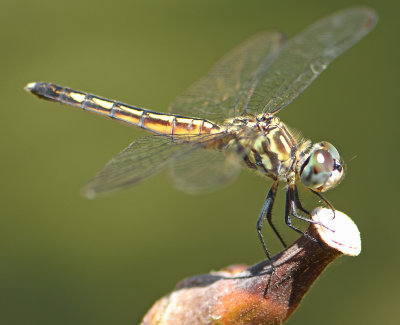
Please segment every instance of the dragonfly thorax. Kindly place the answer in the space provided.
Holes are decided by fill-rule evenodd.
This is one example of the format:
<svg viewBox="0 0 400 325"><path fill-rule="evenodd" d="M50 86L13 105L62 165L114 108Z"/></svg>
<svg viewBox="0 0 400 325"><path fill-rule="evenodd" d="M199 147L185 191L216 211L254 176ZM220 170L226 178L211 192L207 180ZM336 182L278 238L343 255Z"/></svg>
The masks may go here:
<svg viewBox="0 0 400 325"><path fill-rule="evenodd" d="M296 154L298 150L296 141L286 126L276 117L272 115L268 115L264 118L250 118L243 121L247 129L253 130L250 137L246 132L239 140L241 145L246 148L250 149L245 156L244 159L248 167L254 169L258 172L274 179L280 179L286 182L295 178L295 172L294 167L296 159Z"/></svg>

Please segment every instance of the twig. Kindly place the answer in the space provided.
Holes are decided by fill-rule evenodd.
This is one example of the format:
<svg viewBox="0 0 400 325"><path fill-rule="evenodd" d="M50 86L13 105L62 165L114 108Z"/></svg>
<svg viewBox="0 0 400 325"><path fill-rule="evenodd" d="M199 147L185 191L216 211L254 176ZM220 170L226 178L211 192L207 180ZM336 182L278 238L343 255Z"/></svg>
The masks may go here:
<svg viewBox="0 0 400 325"><path fill-rule="evenodd" d="M310 235L319 240L320 245L302 236L292 245L273 257L273 264L277 270L270 284L270 265L268 261L263 261L253 266L235 265L218 272L195 276L181 281L171 293L157 301L145 316L141 325L183 325L187 324L196 325L217 324L221 325L234 324L281 324L286 321L298 306L305 294L324 269L335 259L344 254L354 256L358 255L361 250L360 236L357 228L350 218L336 210L334 219L331 209L318 208L312 212L312 219L323 223L325 227L311 224L307 231ZM264 290L269 283L270 287L268 294L264 297Z"/></svg>

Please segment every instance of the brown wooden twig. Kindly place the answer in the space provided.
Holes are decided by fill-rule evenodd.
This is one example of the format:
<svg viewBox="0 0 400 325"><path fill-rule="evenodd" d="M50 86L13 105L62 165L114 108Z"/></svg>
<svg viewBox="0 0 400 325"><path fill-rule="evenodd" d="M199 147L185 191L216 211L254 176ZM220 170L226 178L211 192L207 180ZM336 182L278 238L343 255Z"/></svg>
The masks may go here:
<svg viewBox="0 0 400 325"><path fill-rule="evenodd" d="M343 213L335 210L335 217L330 209L318 208L312 212L312 220L322 222L325 227L314 224L310 225L307 232L319 241L320 245L302 236L294 243L283 251L273 257L273 263L276 269L275 274L271 281L271 269L269 261L263 261L253 266L235 265L220 271L188 278L179 283L171 293L157 301L144 317L141 325L187 325L197 325L216 324L221 325L236 324L281 324L286 321L298 306L305 294L324 269L335 259L343 254L353 256L359 255L361 247L359 231L353 221ZM263 296L266 285L270 285L267 295Z"/></svg>

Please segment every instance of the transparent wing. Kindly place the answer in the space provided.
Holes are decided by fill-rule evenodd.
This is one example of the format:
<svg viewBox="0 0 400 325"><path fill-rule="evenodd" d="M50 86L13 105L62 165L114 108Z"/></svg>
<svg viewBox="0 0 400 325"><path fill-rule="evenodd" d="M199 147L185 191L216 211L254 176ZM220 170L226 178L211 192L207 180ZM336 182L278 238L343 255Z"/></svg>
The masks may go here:
<svg viewBox="0 0 400 325"><path fill-rule="evenodd" d="M241 157L235 154L231 154L213 150L200 149L190 153L181 159L174 159L171 166L170 172L170 176L176 188L189 193L197 193L207 191L222 186L227 185L235 179L241 167L242 162Z"/></svg>
<svg viewBox="0 0 400 325"><path fill-rule="evenodd" d="M244 108L243 114L275 113L287 105L299 95L327 66L330 62L368 33L373 27L377 19L375 12L367 8L358 7L341 11L316 22L294 38L290 40L282 47L276 60L260 67L247 104Z"/></svg>
<svg viewBox="0 0 400 325"><path fill-rule="evenodd" d="M327 66L335 58L358 41L372 29L377 19L375 12L367 8L359 7L344 10L320 20L289 41L284 45L284 38L281 33L274 31L266 31L255 35L226 55L210 70L208 74L193 85L173 102L170 107L171 112L183 115L201 117L216 121L221 121L226 118L241 115L267 113L275 113L287 105L299 95Z"/></svg>
<svg viewBox="0 0 400 325"><path fill-rule="evenodd" d="M259 138L259 133L251 128L244 127L236 131L235 135L230 135L229 146L224 146L222 151L202 149L193 151L182 157L177 157L180 159L173 159L171 164L170 175L176 188L183 190L190 193L197 193L206 191L229 184L235 179L243 165L244 159L253 146L255 140ZM227 144L226 138L222 140ZM221 134L220 138L227 135Z"/></svg>
<svg viewBox="0 0 400 325"><path fill-rule="evenodd" d="M82 192L85 197L92 198L128 187L160 171L168 165L172 158L182 156L198 148L193 145L187 145L177 137L177 141L172 141L170 137L156 135L138 139L133 142L125 149L110 160L103 169L99 171L95 177L87 183Z"/></svg>
<svg viewBox="0 0 400 325"><path fill-rule="evenodd" d="M274 31L265 31L257 34L235 48L227 54L209 71L207 75L188 88L182 95L178 96L170 106L169 111L180 115L205 118L215 121L220 121L226 118L235 116L239 113L238 109L242 107L247 102L247 98L251 88L254 84L254 78L261 65L266 65L265 61L271 61L275 56L276 50L280 48L286 39L282 33Z"/></svg>
<svg viewBox="0 0 400 325"><path fill-rule="evenodd" d="M95 177L87 183L83 190L83 195L89 198L93 198L119 190L128 187L153 175L172 163L177 163L187 155L207 145L210 141L214 141L219 138L227 135L224 134L203 135L193 136L181 135L172 137L156 135L138 139L133 142L125 149L110 160L103 169L99 171ZM201 153L207 154L208 151L201 149ZM207 163L203 159L202 162Z"/></svg>

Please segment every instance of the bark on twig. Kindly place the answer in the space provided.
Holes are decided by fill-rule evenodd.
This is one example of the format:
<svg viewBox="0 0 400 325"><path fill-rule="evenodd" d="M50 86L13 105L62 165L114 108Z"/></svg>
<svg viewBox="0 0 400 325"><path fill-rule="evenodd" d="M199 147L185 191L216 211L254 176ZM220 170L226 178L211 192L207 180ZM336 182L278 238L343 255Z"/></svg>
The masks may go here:
<svg viewBox="0 0 400 325"><path fill-rule="evenodd" d="M312 214L312 219L323 223L325 227L311 224L307 231L310 235L319 240L320 245L302 236L292 245L273 257L273 263L276 269L275 274L270 284L270 265L268 261L263 261L253 266L235 265L218 272L195 276L181 281L171 293L157 301L145 316L141 325L154 325L185 324L196 325L217 324L221 325L234 324L281 324L286 321L298 306L305 294L324 269L335 259L344 254L354 256L358 255L361 250L360 236L356 225L343 213L336 211L334 219L332 211L328 209L318 208ZM264 297L264 290L269 283L270 287L268 294Z"/></svg>

